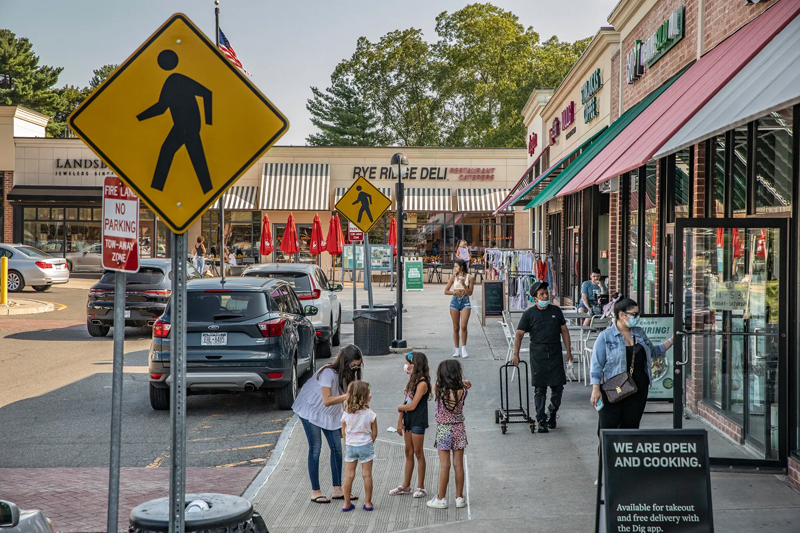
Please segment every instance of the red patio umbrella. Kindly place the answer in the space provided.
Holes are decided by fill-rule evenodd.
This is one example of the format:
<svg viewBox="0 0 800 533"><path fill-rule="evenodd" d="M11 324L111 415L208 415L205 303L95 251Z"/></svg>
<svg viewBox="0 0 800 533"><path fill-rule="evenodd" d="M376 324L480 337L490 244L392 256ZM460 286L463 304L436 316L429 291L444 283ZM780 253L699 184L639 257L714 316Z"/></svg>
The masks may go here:
<svg viewBox="0 0 800 533"><path fill-rule="evenodd" d="M287 223L279 249L288 255L291 256L295 254L299 251L298 237L294 218L292 213L288 218Z"/></svg>
<svg viewBox="0 0 800 533"><path fill-rule="evenodd" d="M387 244L392 245L393 255L397 255L397 227L396 218L392 218L391 220Z"/></svg>
<svg viewBox="0 0 800 533"><path fill-rule="evenodd" d="M310 237L309 248L309 252L313 255L319 255L324 251L323 246L324 245L320 218L317 213L314 218Z"/></svg>
<svg viewBox="0 0 800 533"><path fill-rule="evenodd" d="M274 250L274 245L269 217L265 214L262 220L259 254L263 256L272 253Z"/></svg>
<svg viewBox="0 0 800 533"><path fill-rule="evenodd" d="M340 221L338 216L334 214L331 219L329 226L329 230L325 244L325 249L332 255L339 255L342 253L344 244L344 238L341 227Z"/></svg>

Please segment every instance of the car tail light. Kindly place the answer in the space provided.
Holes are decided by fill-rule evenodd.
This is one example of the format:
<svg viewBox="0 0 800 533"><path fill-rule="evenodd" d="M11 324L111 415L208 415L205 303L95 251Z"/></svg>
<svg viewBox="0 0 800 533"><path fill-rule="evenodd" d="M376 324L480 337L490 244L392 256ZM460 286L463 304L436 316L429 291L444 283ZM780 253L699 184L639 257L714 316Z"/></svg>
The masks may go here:
<svg viewBox="0 0 800 533"><path fill-rule="evenodd" d="M258 324L258 327L263 337L276 337L281 336L286 322L285 318L277 318L279 319L274 319L264 322Z"/></svg>
<svg viewBox="0 0 800 533"><path fill-rule="evenodd" d="M35 262L36 266L42 269L48 269L53 268L53 265L49 263L40 261L36 261L38 262Z"/></svg>
<svg viewBox="0 0 800 533"><path fill-rule="evenodd" d="M130 295L131 294L135 294L158 295L167 296L171 295L171 290L146 290L142 291L126 291L126 294Z"/></svg>
<svg viewBox="0 0 800 533"><path fill-rule="evenodd" d="M150 373L150 378L153 379L159 379L164 375L161 373Z"/></svg>
<svg viewBox="0 0 800 533"><path fill-rule="evenodd" d="M90 289L89 293L95 295L113 294L114 290L94 289Z"/></svg>
<svg viewBox="0 0 800 533"><path fill-rule="evenodd" d="M316 331L316 336L318 337L322 337L322 332L318 331Z"/></svg>
<svg viewBox="0 0 800 533"><path fill-rule="evenodd" d="M171 324L159 318L153 325L153 330L152 328L154 338L167 338L171 329Z"/></svg>
<svg viewBox="0 0 800 533"><path fill-rule="evenodd" d="M283 376L283 372L268 372L267 374L269 378L274 379L281 379Z"/></svg>
<svg viewBox="0 0 800 533"><path fill-rule="evenodd" d="M301 300L308 300L319 299L321 295L321 290L317 289L315 289L309 294L298 295L298 299Z"/></svg>
<svg viewBox="0 0 800 533"><path fill-rule="evenodd" d="M210 290L205 290L202 292L207 293L229 293L232 291L228 289L208 289Z"/></svg>

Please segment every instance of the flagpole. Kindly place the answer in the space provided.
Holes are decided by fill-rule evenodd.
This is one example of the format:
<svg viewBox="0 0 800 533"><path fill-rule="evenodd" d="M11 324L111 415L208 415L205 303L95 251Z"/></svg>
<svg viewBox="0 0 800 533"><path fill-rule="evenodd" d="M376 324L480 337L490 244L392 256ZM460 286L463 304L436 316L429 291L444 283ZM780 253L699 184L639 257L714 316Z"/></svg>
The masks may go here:
<svg viewBox="0 0 800 533"><path fill-rule="evenodd" d="M224 285L225 279L225 260L226 262L225 252L224 209L224 194L220 197L219 218L220 216L219 235L219 253L220 261L221 281ZM220 43L219 37L219 17L220 13L219 4L219 0L215 0L215 42L218 51Z"/></svg>

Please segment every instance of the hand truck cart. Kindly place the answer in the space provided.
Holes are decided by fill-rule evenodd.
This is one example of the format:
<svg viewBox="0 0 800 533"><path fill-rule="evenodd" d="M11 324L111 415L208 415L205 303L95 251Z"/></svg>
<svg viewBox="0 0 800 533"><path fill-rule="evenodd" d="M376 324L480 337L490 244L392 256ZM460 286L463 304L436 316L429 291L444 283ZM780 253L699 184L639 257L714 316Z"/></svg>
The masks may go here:
<svg viewBox="0 0 800 533"><path fill-rule="evenodd" d="M520 360L517 366L507 363L500 367L500 409L495 410L495 423L500 424L502 433L506 433L508 424L519 423L528 423L530 427L531 432L535 433L535 421L530 416L529 387L529 379L528 366L525 361ZM518 380L519 408L511 408L509 396L509 370L516 372L519 365L525 365L519 369L520 379ZM524 407L522 401L522 383L521 376L524 372L525 378L525 402Z"/></svg>

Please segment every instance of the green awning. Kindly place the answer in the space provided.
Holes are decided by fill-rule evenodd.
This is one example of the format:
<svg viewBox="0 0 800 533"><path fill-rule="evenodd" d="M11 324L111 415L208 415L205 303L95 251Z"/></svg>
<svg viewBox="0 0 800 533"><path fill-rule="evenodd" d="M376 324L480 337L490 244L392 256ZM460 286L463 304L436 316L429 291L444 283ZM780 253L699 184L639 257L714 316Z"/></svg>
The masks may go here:
<svg viewBox="0 0 800 533"><path fill-rule="evenodd" d="M533 180L533 181L525 190L518 194L517 198L510 205L517 206L524 205L531 199L526 197L532 190L536 195L553 180L572 162L576 155L590 143L594 141L606 128L606 126L553 165Z"/></svg>
<svg viewBox="0 0 800 533"><path fill-rule="evenodd" d="M608 127L604 129L594 142L573 161L534 198L525 206L525 210L538 206L553 198L582 170L587 166L592 159L596 156L639 115L675 81L681 75L677 75L649 95L626 112Z"/></svg>

